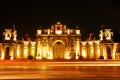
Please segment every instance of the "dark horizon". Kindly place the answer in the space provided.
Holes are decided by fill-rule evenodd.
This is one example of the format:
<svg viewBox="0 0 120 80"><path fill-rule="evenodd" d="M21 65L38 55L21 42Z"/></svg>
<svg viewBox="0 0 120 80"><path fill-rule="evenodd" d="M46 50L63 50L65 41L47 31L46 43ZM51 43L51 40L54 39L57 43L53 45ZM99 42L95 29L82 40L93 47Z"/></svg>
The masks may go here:
<svg viewBox="0 0 120 80"><path fill-rule="evenodd" d="M119 29L120 25L119 20L120 22L120 5L117 0L116 1L112 0L92 0L76 1L62 1L64 0L58 1L39 1L27 0L23 1L21 0L19 1L2 1L0 4L0 24L1 28L0 30L0 34L2 37L2 33L6 27L8 27L13 24L15 24L18 32L18 37L22 37L24 35L22 34L28 33L32 39L33 38L34 38L36 34L36 31L39 26L39 25L43 28L49 28L53 23L53 26L56 22L60 21L63 24L67 25L68 28L74 28L78 25L81 31L83 41L84 40L88 38L88 34L91 33L95 33L97 36L98 37L99 30L101 25L104 23L108 25L110 25L111 28L115 29L117 33L120 33Z"/></svg>

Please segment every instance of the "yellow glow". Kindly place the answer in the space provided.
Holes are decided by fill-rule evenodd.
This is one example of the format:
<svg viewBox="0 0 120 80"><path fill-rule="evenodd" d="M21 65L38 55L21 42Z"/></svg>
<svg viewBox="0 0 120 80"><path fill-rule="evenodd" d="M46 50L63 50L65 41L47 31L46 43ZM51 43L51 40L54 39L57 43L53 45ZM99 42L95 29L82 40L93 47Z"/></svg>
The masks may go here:
<svg viewBox="0 0 120 80"><path fill-rule="evenodd" d="M20 58L20 48L17 48L17 58Z"/></svg>
<svg viewBox="0 0 120 80"><path fill-rule="evenodd" d="M5 40L10 40L11 38L12 33L12 29L5 29L5 32L2 34L5 36Z"/></svg>
<svg viewBox="0 0 120 80"><path fill-rule="evenodd" d="M16 41L16 38L12 39L15 41Z"/></svg>
<svg viewBox="0 0 120 80"><path fill-rule="evenodd" d="M24 58L28 58L28 47L24 47L24 55L23 53Z"/></svg>
<svg viewBox="0 0 120 80"><path fill-rule="evenodd" d="M34 57L35 55L35 47L31 47L30 55Z"/></svg>
<svg viewBox="0 0 120 80"><path fill-rule="evenodd" d="M66 56L65 54L65 59L71 59L70 55L68 53Z"/></svg>
<svg viewBox="0 0 120 80"><path fill-rule="evenodd" d="M46 58L49 59L53 59L53 57L54 56L50 55Z"/></svg>
<svg viewBox="0 0 120 80"><path fill-rule="evenodd" d="M42 57L40 56L36 56L36 59L42 59Z"/></svg>
<svg viewBox="0 0 120 80"><path fill-rule="evenodd" d="M87 55L86 48L82 48L82 56L85 58L87 58Z"/></svg>
<svg viewBox="0 0 120 80"><path fill-rule="evenodd" d="M100 47L98 45L97 50L97 58L101 57L100 56Z"/></svg>
<svg viewBox="0 0 120 80"><path fill-rule="evenodd" d="M42 49L44 49L43 53L44 51L43 55L44 59L45 57L46 59L47 53L46 47Z"/></svg>
<svg viewBox="0 0 120 80"><path fill-rule="evenodd" d="M107 40L110 40L112 35L113 35L113 32L111 32L111 29L105 29L105 36Z"/></svg>
<svg viewBox="0 0 120 80"><path fill-rule="evenodd" d="M70 29L68 29L67 32L67 34L70 34Z"/></svg>
<svg viewBox="0 0 120 80"><path fill-rule="evenodd" d="M14 60L14 56L12 56L11 55L10 60Z"/></svg>
<svg viewBox="0 0 120 80"><path fill-rule="evenodd" d="M97 44L97 45L101 43L100 42L99 40L97 41L94 42Z"/></svg>
<svg viewBox="0 0 120 80"><path fill-rule="evenodd" d="M39 49L37 53L37 55L36 59L41 59L42 57L42 51Z"/></svg>
<svg viewBox="0 0 120 80"><path fill-rule="evenodd" d="M32 46L35 46L36 42L30 42Z"/></svg>
<svg viewBox="0 0 120 80"><path fill-rule="evenodd" d="M83 46L85 46L87 42L86 41L82 41L84 42L81 42Z"/></svg>
<svg viewBox="0 0 120 80"><path fill-rule="evenodd" d="M64 45L65 45L63 41L61 40L55 40L52 45L53 46L56 42L60 42Z"/></svg>
<svg viewBox="0 0 120 80"><path fill-rule="evenodd" d="M79 59L79 57L80 56L76 55L76 59Z"/></svg>
<svg viewBox="0 0 120 80"><path fill-rule="evenodd" d="M5 40L10 40L11 35L9 38L6 33L5 37L6 35Z"/></svg>
<svg viewBox="0 0 120 80"><path fill-rule="evenodd" d="M90 47L90 51L89 55L90 53L90 58L93 58L94 56L94 48L92 47Z"/></svg>
<svg viewBox="0 0 120 80"><path fill-rule="evenodd" d="M117 49L119 46L118 47L119 43L114 43L113 48L112 57L114 60L117 56L117 54L120 54L118 53L117 53Z"/></svg>
<svg viewBox="0 0 120 80"><path fill-rule="evenodd" d="M37 30L37 34L41 34L42 32L42 30Z"/></svg>
<svg viewBox="0 0 120 80"><path fill-rule="evenodd" d="M24 41L24 45L27 46L29 43L29 41Z"/></svg>
<svg viewBox="0 0 120 80"><path fill-rule="evenodd" d="M4 60L5 55L2 50L1 59L2 60Z"/></svg>
<svg viewBox="0 0 120 80"><path fill-rule="evenodd" d="M50 29L48 29L48 34L50 34Z"/></svg>
<svg viewBox="0 0 120 80"><path fill-rule="evenodd" d="M60 34L62 34L62 31L60 30L56 30L55 33L59 35Z"/></svg>
<svg viewBox="0 0 120 80"><path fill-rule="evenodd" d="M80 30L76 30L76 34L80 34Z"/></svg>
<svg viewBox="0 0 120 80"><path fill-rule="evenodd" d="M107 54L106 45L103 45L102 49L103 47L103 53L104 59L107 59Z"/></svg>
<svg viewBox="0 0 120 80"><path fill-rule="evenodd" d="M79 59L80 48L79 44L80 46L79 41L77 41L76 46L76 59Z"/></svg>
<svg viewBox="0 0 120 80"><path fill-rule="evenodd" d="M93 41L88 41L88 44L91 46L93 46Z"/></svg>
<svg viewBox="0 0 120 80"><path fill-rule="evenodd" d="M53 55L51 47L48 52L47 60L48 59L53 59Z"/></svg>

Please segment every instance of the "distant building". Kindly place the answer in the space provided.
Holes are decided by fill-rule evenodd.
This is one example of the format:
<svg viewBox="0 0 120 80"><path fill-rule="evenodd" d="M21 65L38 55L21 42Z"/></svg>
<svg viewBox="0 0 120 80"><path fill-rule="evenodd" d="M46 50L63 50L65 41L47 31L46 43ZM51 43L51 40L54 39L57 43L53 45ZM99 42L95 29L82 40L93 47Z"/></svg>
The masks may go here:
<svg viewBox="0 0 120 80"><path fill-rule="evenodd" d="M40 60L44 59L51 60L51 59L58 60L64 60L62 59L70 60L68 59L77 60L97 60L101 59L106 60L110 59L111 60L115 60L120 59L120 53L118 49L119 49L119 43L114 43L113 38L113 33L111 30L111 29L103 27L100 31L99 38L99 40L96 40L94 35L96 34L92 33L91 33L86 41L82 41L81 38L81 33L79 28L77 26L76 29L71 29L67 28L67 26L62 24L59 22L58 22L54 25L53 25L48 29L40 29L42 28L37 29L36 39L33 41L30 39L28 35L26 35L26 38L22 38L22 40L18 40L17 37L17 32L15 28L15 26L14 25L12 30L12 28L8 28L3 32L3 36L4 36L2 41L0 44L0 59L3 60L12 60L17 59L15 60L22 59L20 60L26 59L24 60L31 59Z"/></svg>

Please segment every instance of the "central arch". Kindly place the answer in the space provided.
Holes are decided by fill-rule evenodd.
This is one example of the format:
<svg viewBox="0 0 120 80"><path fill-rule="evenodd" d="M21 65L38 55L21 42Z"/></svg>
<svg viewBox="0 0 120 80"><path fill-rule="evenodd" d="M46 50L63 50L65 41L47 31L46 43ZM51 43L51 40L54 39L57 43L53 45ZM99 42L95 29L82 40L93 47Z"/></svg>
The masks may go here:
<svg viewBox="0 0 120 80"><path fill-rule="evenodd" d="M53 48L53 58L56 59L64 59L64 53L65 45L63 41L61 40L57 40L52 44Z"/></svg>
<svg viewBox="0 0 120 80"><path fill-rule="evenodd" d="M6 47L5 52L6 50L5 56L5 60L9 60L10 58L10 47Z"/></svg>

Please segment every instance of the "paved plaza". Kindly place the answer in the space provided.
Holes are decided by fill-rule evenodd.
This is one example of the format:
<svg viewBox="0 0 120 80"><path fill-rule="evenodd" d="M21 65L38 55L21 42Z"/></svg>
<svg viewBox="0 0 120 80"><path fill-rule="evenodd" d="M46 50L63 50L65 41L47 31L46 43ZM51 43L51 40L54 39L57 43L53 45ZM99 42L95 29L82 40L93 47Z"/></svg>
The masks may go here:
<svg viewBox="0 0 120 80"><path fill-rule="evenodd" d="M60 61L1 61L0 64L0 79L3 80L3 79L6 80L24 80L42 80L40 79L47 80L64 80L68 79L71 80L80 80L82 79L87 80L91 79L98 80L107 80L105 79L114 80L119 80L120 78L120 62L118 61L64 61L66 62Z"/></svg>

